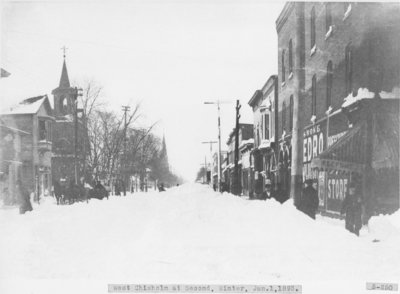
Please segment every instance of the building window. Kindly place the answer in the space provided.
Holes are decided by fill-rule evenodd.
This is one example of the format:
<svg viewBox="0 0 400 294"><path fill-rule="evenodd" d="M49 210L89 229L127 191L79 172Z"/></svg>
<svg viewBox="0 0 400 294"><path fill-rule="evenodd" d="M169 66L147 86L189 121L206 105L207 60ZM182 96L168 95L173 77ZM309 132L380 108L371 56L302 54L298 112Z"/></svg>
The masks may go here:
<svg viewBox="0 0 400 294"><path fill-rule="evenodd" d="M284 101L282 104L282 132L286 130L286 106Z"/></svg>
<svg viewBox="0 0 400 294"><path fill-rule="evenodd" d="M345 76L346 94L349 94L352 90L352 70L353 72L352 63L353 63L352 60L353 59L352 55L352 51L351 44L349 44L346 46L345 53Z"/></svg>
<svg viewBox="0 0 400 294"><path fill-rule="evenodd" d="M325 7L326 13L326 32L328 33L330 30L332 23L331 5L331 3L329 2L327 2Z"/></svg>
<svg viewBox="0 0 400 294"><path fill-rule="evenodd" d="M291 74L293 71L293 62L292 47L292 38L289 42L289 73Z"/></svg>
<svg viewBox="0 0 400 294"><path fill-rule="evenodd" d="M333 76L332 61L329 61L327 67L327 85L326 102L326 108L328 109L331 105L331 94L332 90Z"/></svg>
<svg viewBox="0 0 400 294"><path fill-rule="evenodd" d="M289 116L290 114L289 119L289 131L292 131L293 127L293 106L294 108L293 101L293 95L291 95L290 98L289 113L290 111Z"/></svg>
<svg viewBox="0 0 400 294"><path fill-rule="evenodd" d="M285 50L282 50L281 62L282 78L282 83L286 82L285 81Z"/></svg>
<svg viewBox="0 0 400 294"><path fill-rule="evenodd" d="M269 114L265 114L264 117L265 125L264 123L265 128L264 129L265 139L269 139L270 138L269 131L270 125L270 121Z"/></svg>
<svg viewBox="0 0 400 294"><path fill-rule="evenodd" d="M45 140L46 140L47 135L46 128L46 121L42 120L39 120L39 139L40 141Z"/></svg>
<svg viewBox="0 0 400 294"><path fill-rule="evenodd" d="M311 11L311 31L311 48L313 48L316 44L316 39L315 22L315 7L313 7Z"/></svg>
<svg viewBox="0 0 400 294"><path fill-rule="evenodd" d="M312 116L316 116L316 75L314 75L312 79L312 106L311 104L312 108Z"/></svg>

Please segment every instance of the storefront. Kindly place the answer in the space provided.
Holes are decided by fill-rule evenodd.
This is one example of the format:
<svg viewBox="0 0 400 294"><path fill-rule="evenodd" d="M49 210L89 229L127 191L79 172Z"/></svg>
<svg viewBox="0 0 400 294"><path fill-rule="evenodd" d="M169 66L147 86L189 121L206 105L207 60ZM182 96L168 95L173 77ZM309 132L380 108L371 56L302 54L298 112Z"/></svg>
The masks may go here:
<svg viewBox="0 0 400 294"><path fill-rule="evenodd" d="M349 173L345 170L335 170L317 169L312 166L312 161L320 156L326 150L347 133L349 129L347 117L340 110L309 126L304 129L303 138L303 182L308 179L314 179L314 186L318 191L320 209L327 210L337 213L340 211L341 203L347 190L347 184L349 180Z"/></svg>
<svg viewBox="0 0 400 294"><path fill-rule="evenodd" d="M306 176L317 179L320 202L320 209L329 213L339 213L346 195L348 184L352 181L356 182L362 190L366 218L378 213L391 213L399 208L399 101L395 99L363 99L343 109L342 113L346 118L346 122L352 126L344 135L340 135L336 142L329 146L329 141L335 134L329 133L327 150L326 145L321 141L322 150L318 149L314 152L307 149L304 153L304 159L311 160L310 173L305 173ZM305 148L314 148L316 144L308 144L309 140L306 138ZM323 140L324 136L320 136L316 133L318 140ZM336 134L341 134L340 128Z"/></svg>

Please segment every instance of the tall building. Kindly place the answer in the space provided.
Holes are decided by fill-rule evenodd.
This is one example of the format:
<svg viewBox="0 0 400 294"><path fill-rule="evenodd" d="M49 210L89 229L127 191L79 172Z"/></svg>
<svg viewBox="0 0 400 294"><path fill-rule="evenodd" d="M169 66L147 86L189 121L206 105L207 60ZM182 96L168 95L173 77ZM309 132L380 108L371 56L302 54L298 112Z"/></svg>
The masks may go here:
<svg viewBox="0 0 400 294"><path fill-rule="evenodd" d="M378 144L363 148L371 150L366 153L362 162L354 162L356 154L350 155L356 148L369 145L374 135L366 130L362 135L351 128L363 123L355 117L365 117L344 103L346 99L370 99L383 92L392 94L386 96L395 97L396 88L399 87L400 67L399 49L400 45L400 5L396 3L318 2L287 2L276 22L278 37L278 81L279 101L278 105L279 135L283 134L290 139L291 149L291 195L297 203L303 181L308 178L315 179L320 199L320 209L337 214L347 190L347 183L358 178L367 199L368 197L368 181L363 175L363 170L373 170L371 177L378 179L384 168L393 168L393 186L387 194L394 195L398 185L398 167L385 164L379 169L372 168L373 154L380 148ZM376 111L383 103L387 109L398 110L397 101L374 103ZM358 108L365 112L372 111L370 103L357 103ZM398 156L398 143L387 149L394 149L390 154L395 161ZM349 150L338 153L330 149L339 144ZM377 130L377 120L368 123L370 130ZM338 158L334 163L333 159L321 160L321 155ZM345 145L344 140L362 145L356 146ZM292 122L287 128L283 127L288 120ZM356 136L361 136L362 140L358 142ZM376 118L382 115L375 111ZM348 163L346 167L338 161ZM347 154L346 160L341 154ZM334 166L328 167L328 162ZM290 111L284 110L289 106ZM395 130L393 135L398 136Z"/></svg>
<svg viewBox="0 0 400 294"><path fill-rule="evenodd" d="M52 91L54 104L54 113L55 121L53 131L53 149L52 166L53 180L60 181L67 183L75 180L75 151L77 154L77 168L78 180L84 176L85 144L85 136L83 135L85 131L84 119L78 115L79 110L77 107L77 92L76 88L71 87L68 74L65 57L64 58L59 86ZM78 140L75 144L75 127L77 131ZM75 119L77 120L76 126Z"/></svg>

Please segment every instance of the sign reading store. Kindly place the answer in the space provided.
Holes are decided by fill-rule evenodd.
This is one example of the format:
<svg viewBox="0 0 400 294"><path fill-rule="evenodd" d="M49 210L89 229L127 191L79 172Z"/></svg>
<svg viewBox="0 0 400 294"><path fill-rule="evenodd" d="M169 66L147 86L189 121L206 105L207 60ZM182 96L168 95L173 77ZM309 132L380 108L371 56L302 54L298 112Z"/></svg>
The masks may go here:
<svg viewBox="0 0 400 294"><path fill-rule="evenodd" d="M349 175L333 171L320 171L311 168L311 161L318 156L343 136L348 131L348 125L346 117L340 112L329 117L329 137L328 135L326 118L315 124L309 126L304 129L303 138L303 180L310 179L314 179L317 184L316 188L318 192L320 207L328 211L336 212L340 211L341 204L347 191L347 186L349 178Z"/></svg>

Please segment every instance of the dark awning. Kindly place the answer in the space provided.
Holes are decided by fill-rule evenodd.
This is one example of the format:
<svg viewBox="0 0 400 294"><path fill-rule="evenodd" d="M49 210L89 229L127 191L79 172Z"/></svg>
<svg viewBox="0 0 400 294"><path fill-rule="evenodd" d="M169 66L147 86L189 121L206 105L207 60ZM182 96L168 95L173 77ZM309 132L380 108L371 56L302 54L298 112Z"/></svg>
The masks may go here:
<svg viewBox="0 0 400 294"><path fill-rule="evenodd" d="M311 167L326 170L333 170L364 173L365 165L367 161L366 143L367 133L367 121L368 117L372 119L372 141L373 146L372 157L370 160L372 168L376 170L384 168L399 168L399 99L365 99L358 102L362 107L357 106L362 111L348 111L351 122L355 124L355 127L351 129L341 138L317 157L312 160Z"/></svg>
<svg viewBox="0 0 400 294"><path fill-rule="evenodd" d="M366 124L365 122L351 129L342 137L336 142L317 157L312 160L311 165L312 168L318 168L322 170L333 170L363 173L365 166L365 142Z"/></svg>

